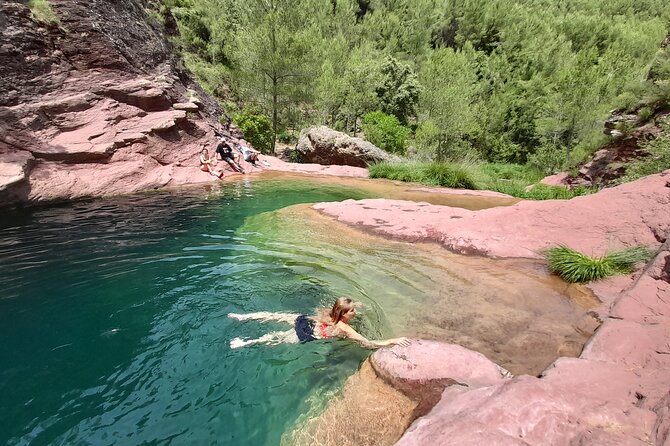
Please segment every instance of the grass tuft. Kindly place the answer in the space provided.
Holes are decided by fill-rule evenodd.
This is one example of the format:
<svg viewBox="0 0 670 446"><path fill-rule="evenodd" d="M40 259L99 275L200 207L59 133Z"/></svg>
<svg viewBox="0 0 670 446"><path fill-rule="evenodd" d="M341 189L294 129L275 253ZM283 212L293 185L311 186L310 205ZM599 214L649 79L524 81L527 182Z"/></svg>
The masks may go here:
<svg viewBox="0 0 670 446"><path fill-rule="evenodd" d="M590 257L566 246L560 245L548 249L543 252L549 263L549 268L551 272L556 274L568 282L575 283L582 283L600 279L617 274L627 274L633 271L636 264L647 261L654 253L646 247L635 247L611 252L603 257L597 258Z"/></svg>
<svg viewBox="0 0 670 446"><path fill-rule="evenodd" d="M410 162L381 162L372 164L368 168L370 178L385 178L398 181L410 182L414 182L432 186L438 186L456 188L477 189L477 185L472 174L466 166L440 163L418 162L408 161Z"/></svg>
<svg viewBox="0 0 670 446"><path fill-rule="evenodd" d="M605 259L609 262L616 273L625 274L631 273L634 269L636 264L646 262L652 257L653 251L646 247L640 246L612 252L606 255Z"/></svg>
<svg viewBox="0 0 670 446"><path fill-rule="evenodd" d="M31 11L33 19L38 22L48 24L59 25L60 21L54 12L47 0L29 0L29 7Z"/></svg>

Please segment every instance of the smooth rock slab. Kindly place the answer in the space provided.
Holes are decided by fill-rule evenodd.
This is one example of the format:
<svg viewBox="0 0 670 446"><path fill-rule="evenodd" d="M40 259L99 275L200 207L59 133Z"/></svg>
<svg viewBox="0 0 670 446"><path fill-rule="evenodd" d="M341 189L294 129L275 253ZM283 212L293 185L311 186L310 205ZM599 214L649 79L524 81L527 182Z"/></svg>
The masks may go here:
<svg viewBox="0 0 670 446"><path fill-rule="evenodd" d="M613 368L607 364L567 358L558 361L557 365L542 379L524 375L494 386L472 389L454 386L445 389L441 400L426 417L416 420L397 444L401 446L418 445L473 445L488 444L497 445L514 444L539 445L600 444L649 444L649 433L657 417L652 411L635 407L636 375L632 372ZM482 443L486 438L490 442Z"/></svg>
<svg viewBox="0 0 670 446"><path fill-rule="evenodd" d="M655 248L670 232L670 169L660 174L653 175L590 195L564 200L522 201L512 206L491 208L474 212L462 209L396 200L374 199L314 204L314 208L343 222L365 228L374 233L415 242L421 241L436 242L457 253L482 255L494 258L517 257L541 258L541 250L556 244L563 244L592 256L600 256L609 250L641 245Z"/></svg>
<svg viewBox="0 0 670 446"><path fill-rule="evenodd" d="M171 106L176 110L179 110L195 112L199 110L199 106L196 104L192 102L188 102L184 103L176 103Z"/></svg>

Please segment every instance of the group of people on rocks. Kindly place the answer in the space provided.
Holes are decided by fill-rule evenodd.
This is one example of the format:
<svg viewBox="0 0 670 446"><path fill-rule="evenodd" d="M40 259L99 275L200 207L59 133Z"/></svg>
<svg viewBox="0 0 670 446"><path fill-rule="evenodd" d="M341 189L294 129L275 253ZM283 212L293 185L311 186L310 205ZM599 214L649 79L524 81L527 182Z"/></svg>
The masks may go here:
<svg viewBox="0 0 670 446"><path fill-rule="evenodd" d="M217 154L219 160L225 161L235 171L241 173L246 173L240 164L241 157L255 167L259 167L259 152L246 145L246 141L242 140L236 145L237 153L226 139L220 136L219 141L216 147L214 156L210 157L207 149L203 148L199 157L200 165L200 169L220 179L225 175L223 169L216 169L215 166L217 162Z"/></svg>

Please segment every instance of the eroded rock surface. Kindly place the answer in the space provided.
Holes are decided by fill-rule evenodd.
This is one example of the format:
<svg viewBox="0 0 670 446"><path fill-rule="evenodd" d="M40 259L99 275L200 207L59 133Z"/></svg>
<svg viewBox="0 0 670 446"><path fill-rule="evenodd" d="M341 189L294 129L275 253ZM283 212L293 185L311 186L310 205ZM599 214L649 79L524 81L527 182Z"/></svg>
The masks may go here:
<svg viewBox="0 0 670 446"><path fill-rule="evenodd" d="M10 0L0 3L1 39L0 55L4 63L0 67L0 204L65 199L126 193L178 183L207 181L213 178L198 169L197 155L204 145L214 146L216 117L222 112L187 76L176 68L171 49L158 23L148 17L144 2L133 0L77 2L54 0L49 2L57 21L52 23L40 23L33 17L26 1ZM217 128L224 136L233 137L225 128ZM198 97L199 106L193 103L193 96Z"/></svg>
<svg viewBox="0 0 670 446"><path fill-rule="evenodd" d="M217 122L223 111L178 67L161 26L147 15L145 2L138 0L96 0L84 3L61 0L48 1L58 21L50 24L36 22L26 1L8 0L0 3L0 113L0 205L114 195L190 183L218 181L215 177L199 169L198 154L205 147L213 157L218 135L234 143L243 136L233 125L223 126ZM240 162L248 174L268 169L336 175L366 176L365 170L346 166L294 165L263 155L259 165ZM227 176L240 174L220 160L216 166Z"/></svg>
<svg viewBox="0 0 670 446"><path fill-rule="evenodd" d="M455 385L475 388L497 384L510 377L510 373L481 354L458 345L426 340L414 340L409 347L394 346L388 349L382 349L374 353L370 359L371 365L379 377L417 402L415 416L423 415L437 403L444 388Z"/></svg>

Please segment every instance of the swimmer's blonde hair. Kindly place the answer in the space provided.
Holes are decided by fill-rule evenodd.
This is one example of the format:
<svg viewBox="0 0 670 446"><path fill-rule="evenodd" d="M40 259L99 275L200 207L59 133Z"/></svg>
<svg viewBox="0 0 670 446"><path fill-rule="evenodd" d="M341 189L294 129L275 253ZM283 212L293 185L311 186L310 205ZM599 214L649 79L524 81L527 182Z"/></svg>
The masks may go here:
<svg viewBox="0 0 670 446"><path fill-rule="evenodd" d="M345 297L337 298L329 314L332 321L335 324L342 320L342 316L351 310L355 308L355 304L351 298Z"/></svg>

